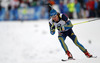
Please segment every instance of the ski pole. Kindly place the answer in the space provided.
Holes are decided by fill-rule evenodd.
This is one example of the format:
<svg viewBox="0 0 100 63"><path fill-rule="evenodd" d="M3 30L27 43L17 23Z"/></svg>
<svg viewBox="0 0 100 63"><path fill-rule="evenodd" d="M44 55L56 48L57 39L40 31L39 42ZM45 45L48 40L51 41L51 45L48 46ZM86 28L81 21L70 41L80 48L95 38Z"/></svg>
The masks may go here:
<svg viewBox="0 0 100 63"><path fill-rule="evenodd" d="M94 21L99 20L99 18L97 19L95 19L82 22L73 24L74 25L76 25L86 23ZM62 26L64 26L63 24ZM56 27L55 29L57 29ZM53 25L54 25L54 24L53 23Z"/></svg>
<svg viewBox="0 0 100 63"><path fill-rule="evenodd" d="M97 19L95 19L82 22L73 24L74 25L76 25L86 23L94 21L99 20L99 18Z"/></svg>

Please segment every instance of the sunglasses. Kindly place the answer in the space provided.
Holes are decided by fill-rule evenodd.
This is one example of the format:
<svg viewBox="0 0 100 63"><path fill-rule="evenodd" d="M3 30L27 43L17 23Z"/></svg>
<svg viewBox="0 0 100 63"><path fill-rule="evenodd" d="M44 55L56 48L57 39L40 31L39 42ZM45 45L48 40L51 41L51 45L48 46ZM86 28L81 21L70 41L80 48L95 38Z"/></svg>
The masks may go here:
<svg viewBox="0 0 100 63"><path fill-rule="evenodd" d="M53 15L55 16L51 16L51 18L54 18L58 15Z"/></svg>

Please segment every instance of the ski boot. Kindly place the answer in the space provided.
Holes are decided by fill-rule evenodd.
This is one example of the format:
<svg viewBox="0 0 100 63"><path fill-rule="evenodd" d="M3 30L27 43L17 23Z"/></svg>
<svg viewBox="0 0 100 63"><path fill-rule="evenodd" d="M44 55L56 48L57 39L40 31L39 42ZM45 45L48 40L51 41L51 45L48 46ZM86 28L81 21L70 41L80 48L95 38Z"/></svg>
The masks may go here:
<svg viewBox="0 0 100 63"><path fill-rule="evenodd" d="M67 50L67 53L66 54L68 55L68 59L73 59L73 57L71 53Z"/></svg>
<svg viewBox="0 0 100 63"><path fill-rule="evenodd" d="M83 53L89 58L93 57L92 56L87 50Z"/></svg>

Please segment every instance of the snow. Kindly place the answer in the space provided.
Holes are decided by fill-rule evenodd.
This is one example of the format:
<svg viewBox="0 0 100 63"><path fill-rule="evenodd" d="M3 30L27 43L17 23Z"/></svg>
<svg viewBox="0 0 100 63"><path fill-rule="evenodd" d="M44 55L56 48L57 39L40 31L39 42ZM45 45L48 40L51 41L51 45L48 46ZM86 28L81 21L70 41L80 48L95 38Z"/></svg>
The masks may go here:
<svg viewBox="0 0 100 63"><path fill-rule="evenodd" d="M4 21L0 22L0 63L65 63L67 62L62 62L61 59L67 59L67 56L63 50L58 39L58 35L57 30L55 35L51 35L49 31L49 27L48 20L41 20L37 21L26 21L22 22L18 21ZM84 46L89 52L95 56L99 56L96 58L88 58L80 51L78 47L74 45L72 41L67 37L65 41L67 45L73 56L76 60L69 61L66 63L100 63L100 45L100 20L95 20L97 21L82 24L76 25L73 28L74 31L77 36L78 39L80 43L84 45ZM73 24L79 22L87 21L92 19L73 19L75 20L71 20Z"/></svg>

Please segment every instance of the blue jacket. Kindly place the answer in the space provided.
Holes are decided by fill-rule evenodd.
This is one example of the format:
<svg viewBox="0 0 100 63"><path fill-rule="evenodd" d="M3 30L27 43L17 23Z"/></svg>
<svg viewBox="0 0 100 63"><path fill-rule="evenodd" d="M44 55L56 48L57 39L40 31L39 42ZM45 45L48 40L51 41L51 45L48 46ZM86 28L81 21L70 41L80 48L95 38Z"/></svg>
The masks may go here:
<svg viewBox="0 0 100 63"><path fill-rule="evenodd" d="M79 13L81 9L80 3L76 3L78 4L75 4L76 12Z"/></svg>

